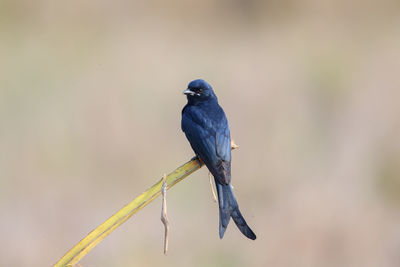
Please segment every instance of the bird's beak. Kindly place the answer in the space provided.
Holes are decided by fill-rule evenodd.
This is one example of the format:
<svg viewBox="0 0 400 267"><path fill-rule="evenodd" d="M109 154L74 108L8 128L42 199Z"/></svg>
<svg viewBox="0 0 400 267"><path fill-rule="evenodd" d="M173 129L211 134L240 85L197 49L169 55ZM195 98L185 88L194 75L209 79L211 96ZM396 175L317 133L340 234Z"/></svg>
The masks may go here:
<svg viewBox="0 0 400 267"><path fill-rule="evenodd" d="M188 88L183 92L183 94L188 95L192 95L192 96L196 94Z"/></svg>

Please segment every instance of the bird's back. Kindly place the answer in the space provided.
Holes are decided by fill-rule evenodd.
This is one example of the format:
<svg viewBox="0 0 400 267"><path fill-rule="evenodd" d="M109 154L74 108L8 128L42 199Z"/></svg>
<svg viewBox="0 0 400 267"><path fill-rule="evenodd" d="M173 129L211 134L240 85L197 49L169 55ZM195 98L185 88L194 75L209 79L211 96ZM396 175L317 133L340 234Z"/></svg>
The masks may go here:
<svg viewBox="0 0 400 267"><path fill-rule="evenodd" d="M227 184L230 182L231 172L231 161L230 138L229 126L224 111L216 101L209 103L203 103L196 105L187 104L182 111L182 129L185 133L187 138L196 154L202 159L215 178L222 184Z"/></svg>

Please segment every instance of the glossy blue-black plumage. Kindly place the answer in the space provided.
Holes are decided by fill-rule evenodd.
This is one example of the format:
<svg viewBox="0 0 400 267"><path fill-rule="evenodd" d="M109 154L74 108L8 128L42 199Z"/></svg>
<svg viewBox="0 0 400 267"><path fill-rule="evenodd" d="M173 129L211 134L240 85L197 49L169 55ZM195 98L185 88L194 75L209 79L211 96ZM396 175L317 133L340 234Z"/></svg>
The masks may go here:
<svg viewBox="0 0 400 267"><path fill-rule="evenodd" d="M220 212L220 238L222 238L231 216L242 233L249 238L254 240L256 236L247 224L240 212L230 183L231 179L231 143L229 125L223 109L219 106L217 98L209 84L203 80L199 79L189 83L188 87L184 92L187 96L188 102L182 111L182 121L181 126L195 154L201 158L215 179L217 189Z"/></svg>

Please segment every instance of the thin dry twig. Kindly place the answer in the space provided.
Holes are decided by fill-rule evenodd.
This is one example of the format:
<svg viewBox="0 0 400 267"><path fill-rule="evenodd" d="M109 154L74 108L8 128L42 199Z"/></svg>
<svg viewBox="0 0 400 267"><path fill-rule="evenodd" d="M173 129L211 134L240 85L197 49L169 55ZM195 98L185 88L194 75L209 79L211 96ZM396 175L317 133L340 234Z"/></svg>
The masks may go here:
<svg viewBox="0 0 400 267"><path fill-rule="evenodd" d="M235 143L233 139L231 139L231 148L232 150L237 149L240 147Z"/></svg>
<svg viewBox="0 0 400 267"><path fill-rule="evenodd" d="M167 191L166 174L164 174L163 177L163 182L161 191L162 195L162 203L161 220L164 225L165 230L164 247L164 254L167 255L168 247L169 226L169 221L167 215L166 193Z"/></svg>
<svg viewBox="0 0 400 267"><path fill-rule="evenodd" d="M217 202L217 199L214 186L213 185L212 178L213 178L210 172L209 171L208 177L209 175L209 180L210 184L213 197L214 202Z"/></svg>

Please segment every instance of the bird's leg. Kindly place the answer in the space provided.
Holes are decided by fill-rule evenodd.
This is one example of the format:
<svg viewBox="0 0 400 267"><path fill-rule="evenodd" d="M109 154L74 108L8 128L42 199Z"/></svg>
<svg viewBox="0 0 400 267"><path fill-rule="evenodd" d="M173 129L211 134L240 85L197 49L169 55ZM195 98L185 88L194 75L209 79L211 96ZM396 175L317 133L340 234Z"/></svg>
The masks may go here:
<svg viewBox="0 0 400 267"><path fill-rule="evenodd" d="M209 180L210 184L213 197L215 203L216 201L217 203L217 199L214 187L212 181L212 176L210 171L208 175L209 176Z"/></svg>
<svg viewBox="0 0 400 267"><path fill-rule="evenodd" d="M164 247L164 253L166 256L168 248L168 243L169 225L169 221L167 215L166 193L167 190L166 175L165 173L163 176L163 181L161 190L162 196L162 203L161 220L164 225L165 230Z"/></svg>

